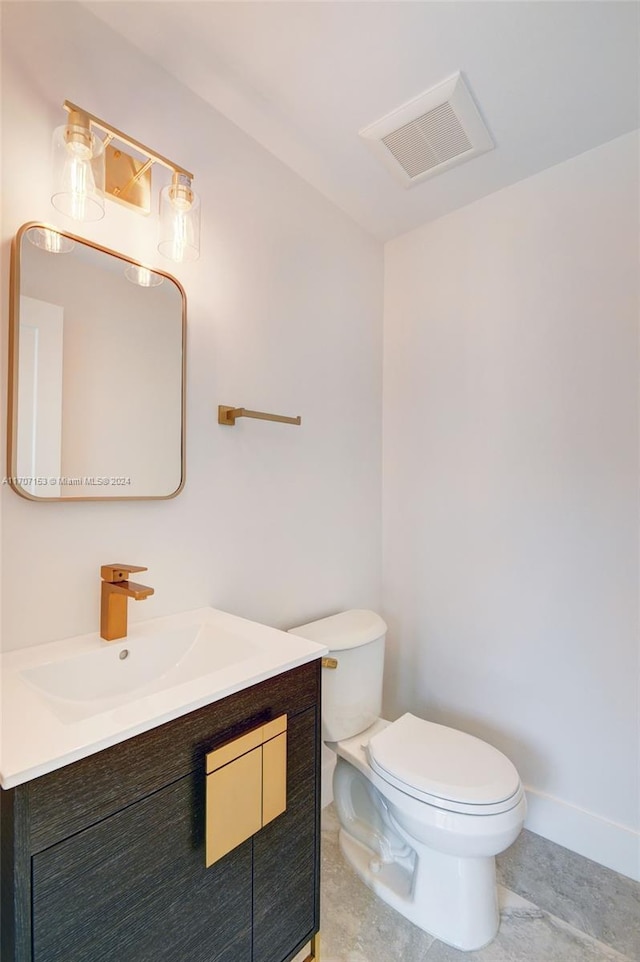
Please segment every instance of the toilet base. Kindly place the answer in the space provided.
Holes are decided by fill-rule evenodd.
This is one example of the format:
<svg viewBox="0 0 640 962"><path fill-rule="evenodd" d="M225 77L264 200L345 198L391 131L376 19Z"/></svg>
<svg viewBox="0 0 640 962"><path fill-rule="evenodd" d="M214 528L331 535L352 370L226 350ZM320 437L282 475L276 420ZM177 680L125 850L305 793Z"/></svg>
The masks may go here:
<svg viewBox="0 0 640 962"><path fill-rule="evenodd" d="M366 885L379 897L411 922L436 938L462 951L477 950L491 942L498 932L499 918L494 857L462 858L431 850L422 845L416 846L414 867L412 872L410 862L405 866L398 861L386 862L341 827L339 835L340 847L346 859Z"/></svg>

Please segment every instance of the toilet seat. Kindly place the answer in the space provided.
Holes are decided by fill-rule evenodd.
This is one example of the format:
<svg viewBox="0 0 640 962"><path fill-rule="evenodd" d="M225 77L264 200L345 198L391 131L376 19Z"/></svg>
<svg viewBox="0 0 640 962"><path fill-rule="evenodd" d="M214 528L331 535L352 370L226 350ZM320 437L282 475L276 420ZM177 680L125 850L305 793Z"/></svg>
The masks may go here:
<svg viewBox="0 0 640 962"><path fill-rule="evenodd" d="M367 751L370 767L385 781L411 796L441 809L477 815L490 815L509 810L519 804L523 791L517 771L509 759L492 746L473 736L417 717L408 713L371 736L368 742Z"/></svg>

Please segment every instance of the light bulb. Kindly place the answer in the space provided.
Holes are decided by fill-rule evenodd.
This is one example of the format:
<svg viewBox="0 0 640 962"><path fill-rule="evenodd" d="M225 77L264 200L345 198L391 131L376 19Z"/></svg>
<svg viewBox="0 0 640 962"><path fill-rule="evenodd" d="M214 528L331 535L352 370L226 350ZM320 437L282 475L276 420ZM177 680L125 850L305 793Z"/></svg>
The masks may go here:
<svg viewBox="0 0 640 962"><path fill-rule="evenodd" d="M95 195L96 189L95 181L87 153L86 148L75 149L77 145L68 145L69 151L69 157L65 165L63 176L63 182L67 187L70 200L70 215L73 219L81 221L87 220L87 206L91 201L91 196Z"/></svg>
<svg viewBox="0 0 640 962"><path fill-rule="evenodd" d="M70 123L54 130L53 147L53 170L54 186L51 200L54 207L75 220L82 221L93 221L104 217L104 192L105 172L104 143L91 131L88 119L83 119L83 114L71 114Z"/></svg>
<svg viewBox="0 0 640 962"><path fill-rule="evenodd" d="M160 235L158 251L177 263L195 260L199 257L200 235L200 203L198 195L192 190L191 179L185 174L174 172L171 185L163 188L160 195Z"/></svg>
<svg viewBox="0 0 640 962"><path fill-rule="evenodd" d="M174 261L179 262L183 262L188 244L188 240L187 221L184 215L185 208L181 209L176 206L173 224L173 237L171 251L171 256Z"/></svg>

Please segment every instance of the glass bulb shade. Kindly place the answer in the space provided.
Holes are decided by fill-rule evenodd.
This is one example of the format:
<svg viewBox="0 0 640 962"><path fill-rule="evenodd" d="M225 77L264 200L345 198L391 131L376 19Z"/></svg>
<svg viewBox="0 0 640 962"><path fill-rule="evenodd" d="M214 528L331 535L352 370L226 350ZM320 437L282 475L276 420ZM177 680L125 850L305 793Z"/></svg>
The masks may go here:
<svg viewBox="0 0 640 962"><path fill-rule="evenodd" d="M75 243L68 237L52 229L46 228L38 228L32 227L26 233L27 238L33 245L50 253L67 253L73 250Z"/></svg>
<svg viewBox="0 0 640 962"><path fill-rule="evenodd" d="M197 260L200 253L200 199L191 187L191 183L187 175L174 175L172 184L163 188L160 193L160 218L158 251L177 263Z"/></svg>
<svg viewBox="0 0 640 962"><path fill-rule="evenodd" d="M51 200L55 208L75 220L84 222L100 220L104 215L105 153L103 141L89 128L71 124L56 128L53 135L53 186Z"/></svg>
<svg viewBox="0 0 640 962"><path fill-rule="evenodd" d="M124 272L127 280L142 287L155 287L161 285L164 279L161 275L143 266L132 264L128 264Z"/></svg>

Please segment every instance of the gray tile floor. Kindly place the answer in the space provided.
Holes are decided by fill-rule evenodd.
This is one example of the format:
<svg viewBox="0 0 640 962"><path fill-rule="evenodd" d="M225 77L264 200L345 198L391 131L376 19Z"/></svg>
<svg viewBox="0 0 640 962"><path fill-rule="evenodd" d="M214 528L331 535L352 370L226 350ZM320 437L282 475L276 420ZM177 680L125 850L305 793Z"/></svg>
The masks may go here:
<svg viewBox="0 0 640 962"><path fill-rule="evenodd" d="M333 805L323 810L321 909L321 962L502 962L640 962L640 885L614 872L524 830L515 845L498 859L498 880L500 884L501 924L496 940L480 951L464 953L449 947L418 929L372 894L343 859L337 840L338 825Z"/></svg>

